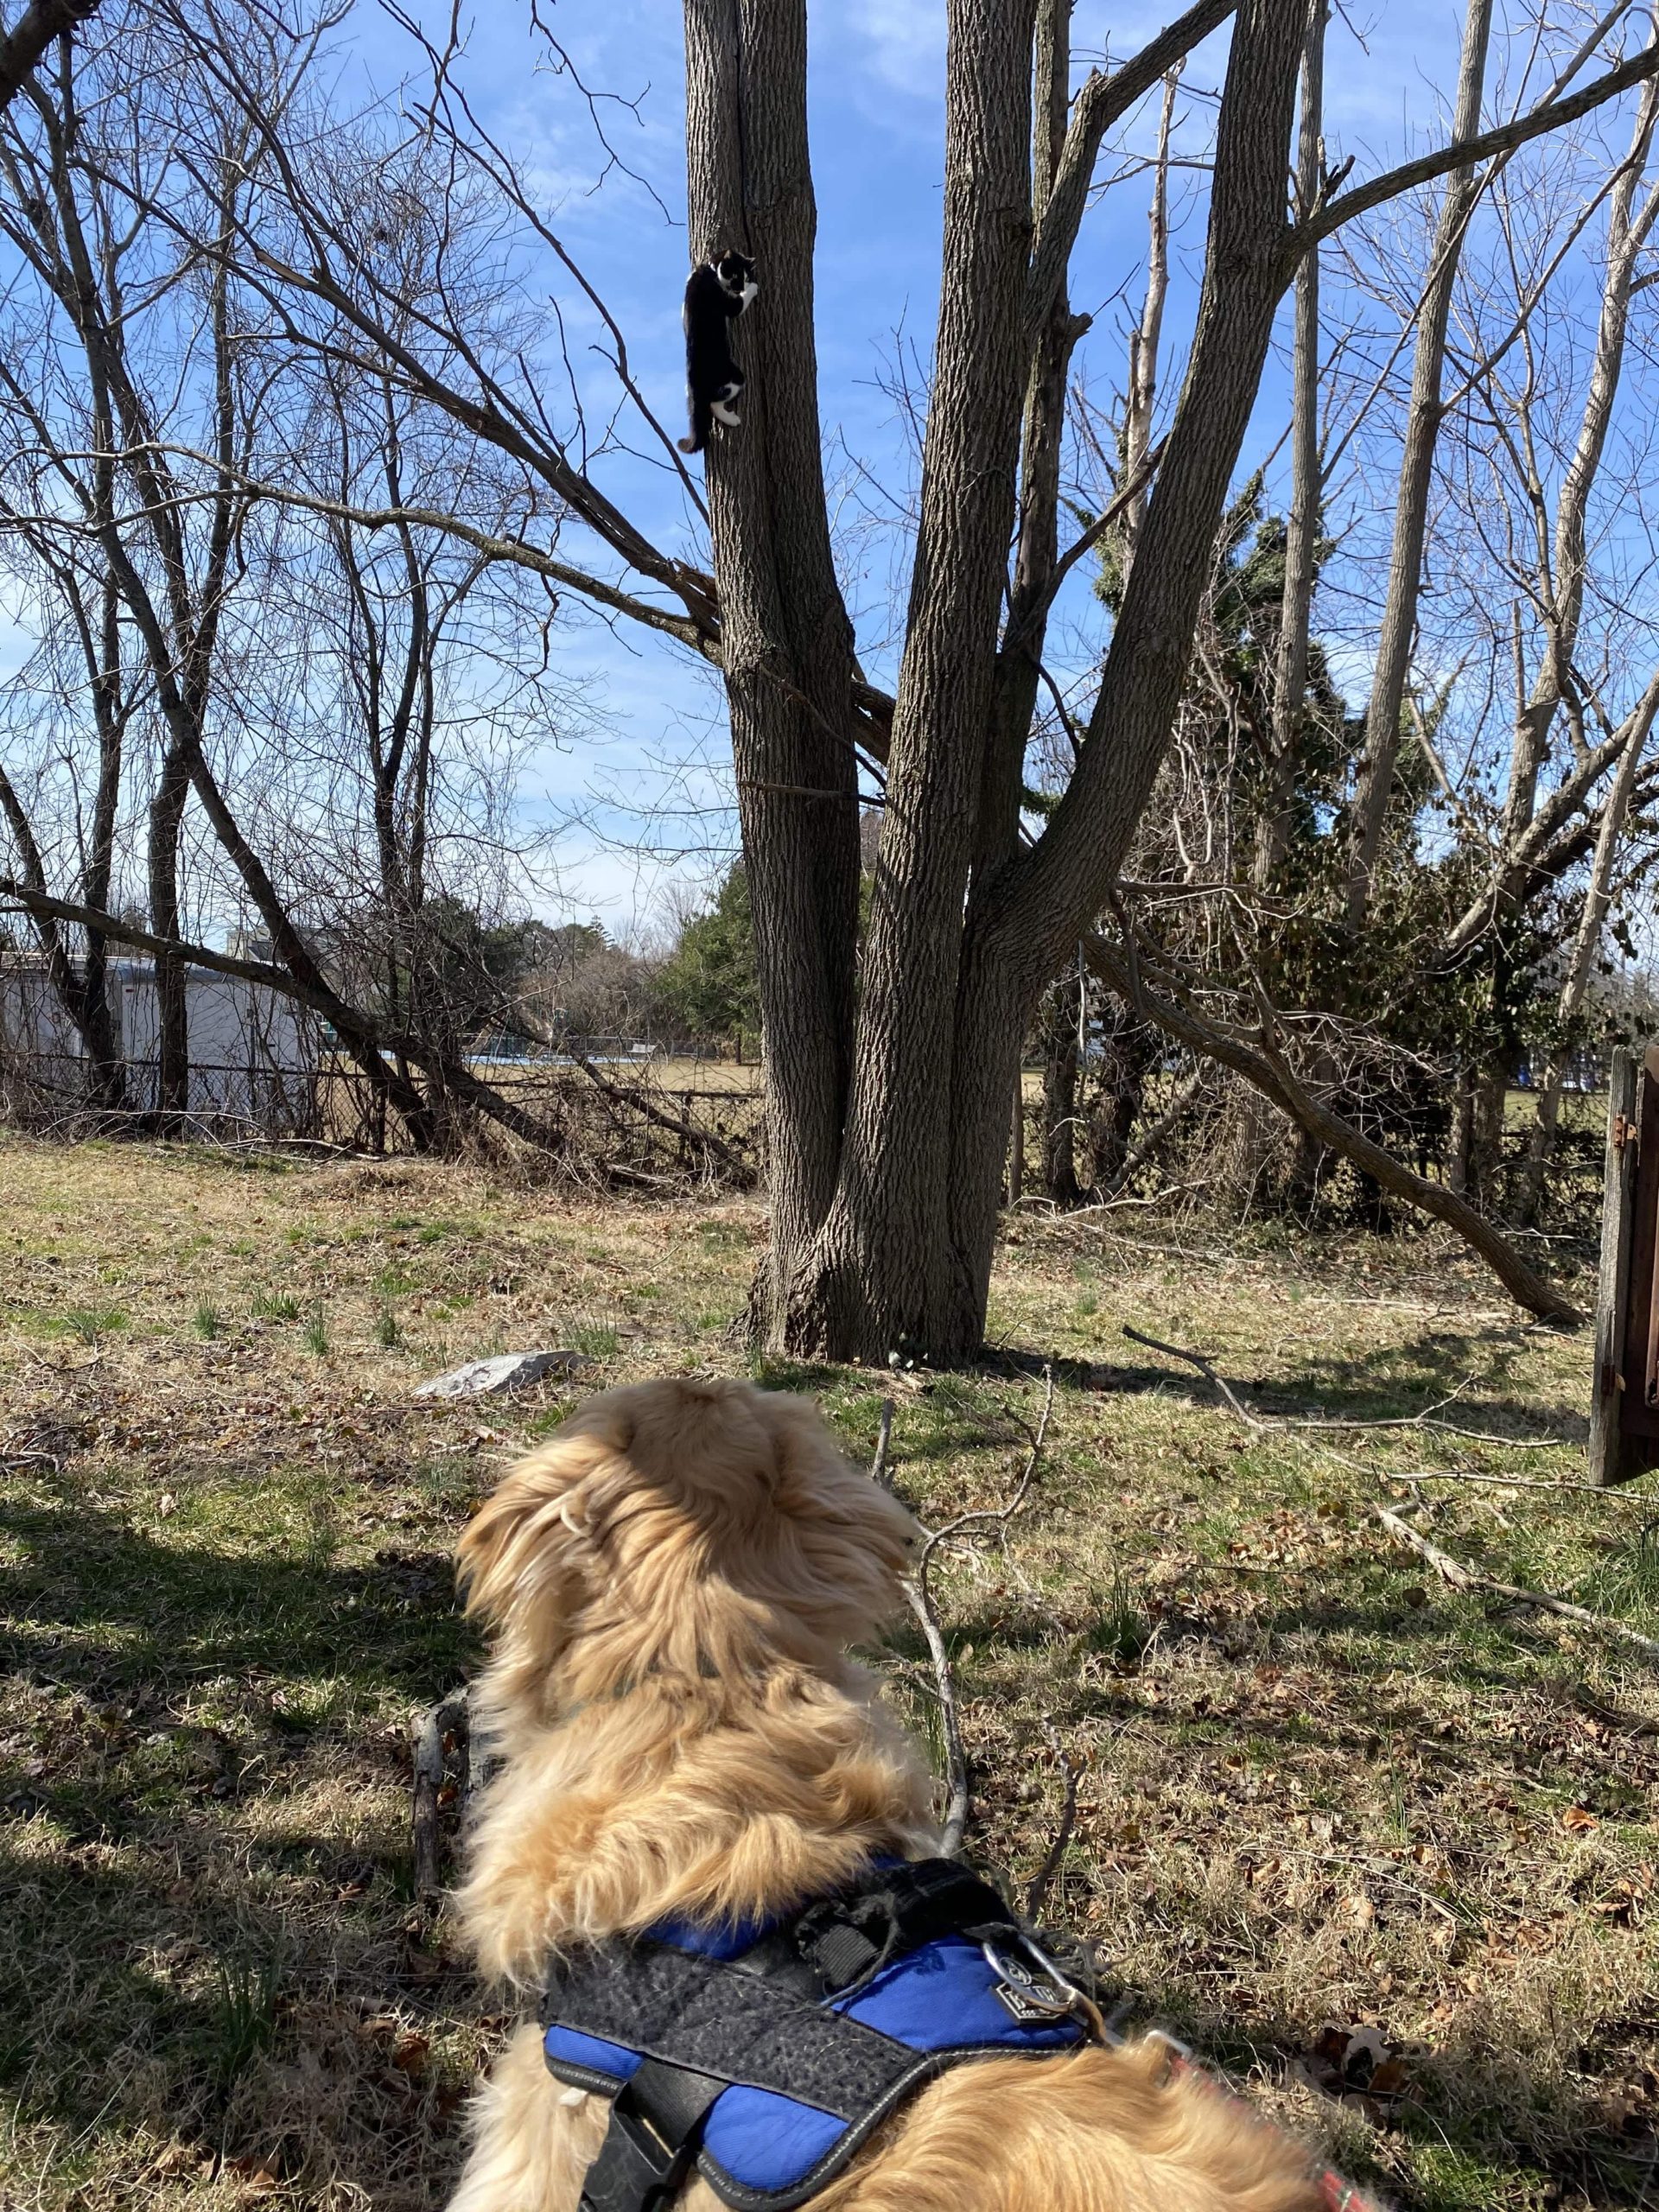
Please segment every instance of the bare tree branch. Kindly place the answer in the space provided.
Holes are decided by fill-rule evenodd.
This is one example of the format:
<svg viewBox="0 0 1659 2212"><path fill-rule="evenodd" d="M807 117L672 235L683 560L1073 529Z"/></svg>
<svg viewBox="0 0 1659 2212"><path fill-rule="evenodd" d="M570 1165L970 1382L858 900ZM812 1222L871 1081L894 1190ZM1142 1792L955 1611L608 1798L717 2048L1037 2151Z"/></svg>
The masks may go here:
<svg viewBox="0 0 1659 2212"><path fill-rule="evenodd" d="M1659 46L1650 46L1601 76L1577 93L1548 100L1526 114L1402 164L1338 195L1320 210L1294 225L1286 244L1282 272L1287 282L1302 254L1348 222L1418 187L1456 169L1511 150L1579 119L1659 73Z"/></svg>
<svg viewBox="0 0 1659 2212"><path fill-rule="evenodd" d="M1518 1304L1542 1319L1577 1326L1583 1314L1523 1261L1511 1243L1459 1193L1414 1173L1342 1116L1315 1100L1294 1077L1281 1056L1246 1043L1197 1013L1190 1004L1148 987L1143 969L1133 972L1124 950L1096 934L1085 940L1091 965L1140 1013L1196 1052L1235 1069L1319 1143L1349 1159L1392 1195L1448 1224L1484 1260Z"/></svg>
<svg viewBox="0 0 1659 2212"><path fill-rule="evenodd" d="M0 40L0 112L10 103L55 40L68 37L95 14L102 0L32 0L13 29Z"/></svg>

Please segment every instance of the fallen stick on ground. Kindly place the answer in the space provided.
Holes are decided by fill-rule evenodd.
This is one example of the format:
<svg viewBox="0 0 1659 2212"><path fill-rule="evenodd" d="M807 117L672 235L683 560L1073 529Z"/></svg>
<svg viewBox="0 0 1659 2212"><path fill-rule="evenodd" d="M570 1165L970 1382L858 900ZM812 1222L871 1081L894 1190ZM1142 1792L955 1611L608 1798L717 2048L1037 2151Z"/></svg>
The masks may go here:
<svg viewBox="0 0 1659 2212"><path fill-rule="evenodd" d="M1053 1370L1051 1364L1044 1369L1046 1392L1044 1404L1035 1430L1027 1429L1031 1446L1024 1470L1011 1497L1001 1507L973 1510L960 1515L927 1536L916 1571L916 1579L924 1587L934 1554L940 1545L960 1536L969 1528L989 1522L1005 1527L1024 1506L1039 1465L1052 1412L1054 1392Z"/></svg>
<svg viewBox="0 0 1659 2212"><path fill-rule="evenodd" d="M1082 1764L1066 1751L1052 1726L1046 1724L1045 1730L1065 1777L1065 1797L1060 1820L1052 1843L1027 1892L1025 1918L1034 1925L1039 1919L1052 1884L1064 1860L1074 1829Z"/></svg>
<svg viewBox="0 0 1659 2212"><path fill-rule="evenodd" d="M1567 1479L1552 1480L1509 1476L1471 1470L1443 1469L1402 1471L1382 1470L1374 1471L1389 1482L1401 1483L1453 1482L1541 1491L1580 1492L1591 1495L1608 1503L1649 1505L1652 1500L1647 1493L1624 1496L1597 1484ZM1359 1462L1344 1462L1357 1466Z"/></svg>
<svg viewBox="0 0 1659 2212"><path fill-rule="evenodd" d="M1154 1338L1127 1324L1122 1325L1124 1338L1191 1365L1215 1388L1234 1411L1247 1425L1260 1429L1286 1425L1269 1417L1260 1415L1246 1406L1207 1356Z"/></svg>
<svg viewBox="0 0 1659 2212"><path fill-rule="evenodd" d="M892 1486L887 1465L894 1411L894 1401L889 1397L883 1400L880 1411L877 1447L870 1471L872 1480L877 1486L890 1491Z"/></svg>
<svg viewBox="0 0 1659 2212"><path fill-rule="evenodd" d="M1472 1372L1452 1391L1417 1414L1367 1419L1325 1416L1301 1417L1259 1414L1245 1405L1206 1355L1161 1341L1124 1323L1122 1332L1125 1338L1191 1365L1209 1381L1239 1417L1254 1428L1304 1433L1374 1431L1416 1427L1516 1450L1572 1448L1566 1440L1512 1438L1491 1431L1470 1429L1434 1418L1442 1408L1454 1402L1477 1379Z"/></svg>
<svg viewBox="0 0 1659 2212"><path fill-rule="evenodd" d="M940 1545L960 1536L968 1529L989 1522L1005 1528L1027 1501L1041 1459L1053 1406L1054 1380L1052 1365L1045 1369L1045 1402L1035 1430L1027 1430L1031 1446L1022 1473L1010 1498L1001 1507L969 1510L927 1535L912 1574L904 1584L906 1599L925 1639L932 1663L945 1750L946 1809L940 1847L944 1856L955 1858L962 1849L970 1805L966 1754L962 1739L954 1672L930 1587L929 1576L934 1556ZM888 1465L893 1408L892 1400L884 1400L877 1449L871 1470L872 1480L891 1488Z"/></svg>
<svg viewBox="0 0 1659 2212"><path fill-rule="evenodd" d="M941 1840L941 1853L950 1859L960 1854L970 1804L966 1758L962 1739L953 1669L931 1598L917 1580L908 1579L904 1586L907 1601L921 1629L932 1660L946 1755L947 1804Z"/></svg>
<svg viewBox="0 0 1659 2212"><path fill-rule="evenodd" d="M1504 1582L1467 1568L1411 1526L1399 1512L1378 1504L1372 1509L1376 1517L1393 1536L1421 1556L1452 1586L1466 1591L1484 1591L1514 1603L1541 1610L1634 1645L1649 1656L1659 1659L1659 1640L1646 1636L1622 1621L1598 1614L1552 1594Z"/></svg>
<svg viewBox="0 0 1659 2212"><path fill-rule="evenodd" d="M471 1689L461 1689L417 1715L411 1726L413 1769L411 1826L414 1885L417 1897L429 1898L442 1889L442 1847L441 1821L443 1789L453 1775L455 1794L463 1802L486 1777L491 1763L487 1752L474 1743L471 1727Z"/></svg>

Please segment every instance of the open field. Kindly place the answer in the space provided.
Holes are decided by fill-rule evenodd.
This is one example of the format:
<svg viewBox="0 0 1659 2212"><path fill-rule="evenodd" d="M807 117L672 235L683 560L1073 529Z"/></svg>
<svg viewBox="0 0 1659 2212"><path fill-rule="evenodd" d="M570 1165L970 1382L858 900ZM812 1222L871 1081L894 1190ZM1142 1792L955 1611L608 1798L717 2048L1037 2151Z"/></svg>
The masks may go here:
<svg viewBox="0 0 1659 2212"><path fill-rule="evenodd" d="M1659 1798L1659 1682L1650 1660L1607 1637L1449 1589L1389 1542L1370 1509L1414 1492L1400 1474L1448 1468L1550 1485L1580 1474L1589 1342L1531 1329L1441 1247L1346 1242L1224 1252L1109 1234L1098 1217L1016 1225L994 1289L995 1358L968 1376L780 1371L766 1379L818 1389L849 1450L868 1456L890 1389L898 1485L928 1522L1007 1496L1052 1358L1058 1380L1051 1444L1007 1543L959 1554L942 1583L976 1775L975 1851L1021 1886L1045 1859L1064 1798L1056 1743L1084 1758L1076 1828L1048 1911L1096 1937L1134 2012L1168 2022L1403 2204L1429 2212L1643 2204L1659 2198L1659 2022L1651 1933ZM0 1137L0 1535L6 1639L0 1695L0 2202L19 2212L437 2206L455 2166L461 2100L505 2022L410 1887L407 1723L470 1664L448 1569L454 1537L505 1459L560 1418L563 1392L435 1408L411 1401L413 1382L467 1355L559 1343L585 1351L596 1381L743 1365L736 1328L765 1219L757 1204L592 1205L454 1169L91 1145L74 1151ZM1609 1499L1566 1490L1435 1483L1434 1536L1460 1559L1659 1633L1659 1515L1651 1478ZM1122 1338L1122 1323L1210 1352L1257 1414L1397 1420L1457 1394L1446 1422L1329 1433L1251 1425L1175 1364ZM906 1632L886 1657L896 1696L928 1727L919 1646ZM1347 2031L1375 2029L1370 2062L1332 2070Z"/></svg>

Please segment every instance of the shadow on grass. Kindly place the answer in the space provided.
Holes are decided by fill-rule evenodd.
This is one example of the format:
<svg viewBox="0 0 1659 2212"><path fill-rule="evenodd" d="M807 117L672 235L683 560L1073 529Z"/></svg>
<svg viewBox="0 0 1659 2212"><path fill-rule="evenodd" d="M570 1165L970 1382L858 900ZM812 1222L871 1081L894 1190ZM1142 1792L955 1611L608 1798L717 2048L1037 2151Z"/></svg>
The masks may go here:
<svg viewBox="0 0 1659 2212"><path fill-rule="evenodd" d="M1435 1416L1464 1427L1488 1427L1497 1441L1556 1440L1581 1447L1587 1434L1587 1414L1580 1404L1541 1403L1535 1395L1494 1390L1491 1376L1478 1389L1457 1389L1482 1359L1482 1337L1431 1330L1414 1339L1352 1354L1308 1357L1296 1370L1271 1376L1243 1373L1224 1355L1215 1364L1249 1408L1264 1419L1395 1420L1424 1414L1433 1401L1458 1393ZM1009 1345L988 1348L976 1367L980 1373L1035 1378L1052 1368L1057 1384L1091 1394L1156 1394L1173 1391L1232 1415L1222 1395L1199 1372L1173 1360L1154 1364L1129 1356L1122 1362L1058 1357L1027 1348ZM1519 1350L1519 1330L1503 1332L1502 1343Z"/></svg>
<svg viewBox="0 0 1659 2212"><path fill-rule="evenodd" d="M439 2202L461 2152L456 2116L471 2072L423 2068L418 2080L392 2057L392 2036L365 2034L365 2019L396 2029L395 2015L432 2022L475 2005L473 1978L387 1925L338 1913L319 1929L315 1913L249 1895L243 1866L220 1867L221 1879L181 1883L164 1834L137 1864L115 1866L21 1827L0 1836L0 1891L10 1900L0 1938L0 2094L25 2125L46 2123L61 2139L111 2125L151 2131L188 2147L198 2160L264 2165L305 2190L390 2208Z"/></svg>
<svg viewBox="0 0 1659 2212"><path fill-rule="evenodd" d="M14 1537L22 1557L10 1572L7 1607L12 1625L0 1631L0 1663L22 1675L106 1698L126 1689L158 1693L210 1676L269 1673L285 1677L346 1678L362 1688L423 1700L454 1680L473 1645L455 1608L452 1563L447 1552L385 1553L368 1566L334 1566L267 1554L238 1554L193 1545L164 1545L131 1529L118 1513L76 1499L59 1508L0 1504L0 1529Z"/></svg>

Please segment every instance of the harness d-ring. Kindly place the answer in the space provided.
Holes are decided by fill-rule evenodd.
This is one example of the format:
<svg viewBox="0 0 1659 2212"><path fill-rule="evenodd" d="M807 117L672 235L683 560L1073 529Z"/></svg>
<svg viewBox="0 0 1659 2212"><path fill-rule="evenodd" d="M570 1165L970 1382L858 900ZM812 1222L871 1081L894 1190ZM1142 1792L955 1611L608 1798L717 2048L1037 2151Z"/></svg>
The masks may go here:
<svg viewBox="0 0 1659 2212"><path fill-rule="evenodd" d="M1033 2007L1056 2018L1077 2018L1094 2039L1103 2044L1108 2040L1104 2020L1094 2002L1051 1960L1029 1934L1021 1931L1017 1939L1050 1984L1052 1994L1034 1980L1023 1965L1016 1965L988 1938L980 1945L987 1962Z"/></svg>

